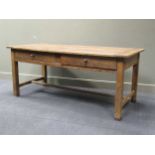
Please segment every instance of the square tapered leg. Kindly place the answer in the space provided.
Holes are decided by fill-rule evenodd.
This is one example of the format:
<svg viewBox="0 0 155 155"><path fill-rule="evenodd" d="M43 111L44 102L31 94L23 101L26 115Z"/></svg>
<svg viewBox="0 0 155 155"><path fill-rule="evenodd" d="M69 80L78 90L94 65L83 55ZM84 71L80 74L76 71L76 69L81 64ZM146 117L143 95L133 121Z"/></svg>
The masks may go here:
<svg viewBox="0 0 155 155"><path fill-rule="evenodd" d="M117 62L117 66L116 79L116 89L115 96L114 111L114 116L116 120L121 120L122 106L123 96L123 92L124 76L124 66L123 62L119 61L121 62Z"/></svg>
<svg viewBox="0 0 155 155"><path fill-rule="evenodd" d="M19 80L19 74L18 63L19 62L15 61L14 52L11 53L12 63L12 71L13 85L13 92L14 96L20 96Z"/></svg>
<svg viewBox="0 0 155 155"><path fill-rule="evenodd" d="M134 91L134 94L131 100L131 101L135 103L136 102L137 94L138 78L138 74L139 66L139 61L137 64L133 66L132 79L132 85L131 90Z"/></svg>

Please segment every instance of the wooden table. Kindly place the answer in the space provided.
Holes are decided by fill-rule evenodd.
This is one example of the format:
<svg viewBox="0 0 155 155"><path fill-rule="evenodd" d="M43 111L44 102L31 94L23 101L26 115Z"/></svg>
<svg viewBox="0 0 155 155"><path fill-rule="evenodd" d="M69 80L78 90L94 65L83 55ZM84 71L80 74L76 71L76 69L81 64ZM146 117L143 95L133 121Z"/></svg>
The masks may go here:
<svg viewBox="0 0 155 155"><path fill-rule="evenodd" d="M11 48L12 64L13 86L13 92L15 96L20 96L20 87L32 83L37 83L42 84L46 86L47 84L47 66L55 67L68 68L85 69L89 69L99 71L111 71L116 72L116 89L115 94L114 111L114 115L115 119L120 120L121 118L121 113L123 108L129 101L136 102L137 89L138 75L138 70L140 53L145 50L138 48L117 48L111 47L89 46L65 45L61 45L39 44L29 44L27 45L20 45L10 46L7 48ZM18 62L24 62L38 64L42 65L42 77L21 83L19 82ZM133 69L132 74L132 82L131 91L128 96L123 96L124 72L124 71L130 67L134 68ZM56 86L59 87L61 86ZM65 87L68 88L70 87Z"/></svg>

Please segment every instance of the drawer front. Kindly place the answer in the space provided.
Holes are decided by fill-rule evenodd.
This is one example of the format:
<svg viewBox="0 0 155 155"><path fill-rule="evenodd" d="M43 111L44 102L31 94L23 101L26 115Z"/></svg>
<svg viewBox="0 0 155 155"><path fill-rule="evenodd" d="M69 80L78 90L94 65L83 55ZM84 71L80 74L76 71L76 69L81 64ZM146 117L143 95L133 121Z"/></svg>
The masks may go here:
<svg viewBox="0 0 155 155"><path fill-rule="evenodd" d="M55 66L60 66L61 64L60 60L60 56L59 55L44 53L24 52L15 52L15 60L25 62L32 63L41 64L45 64Z"/></svg>
<svg viewBox="0 0 155 155"><path fill-rule="evenodd" d="M91 57L75 56L68 56L66 55L61 57L61 62L63 66L70 66L81 67L90 68L105 69L110 69L115 70L116 68L116 61L115 59L103 58Z"/></svg>

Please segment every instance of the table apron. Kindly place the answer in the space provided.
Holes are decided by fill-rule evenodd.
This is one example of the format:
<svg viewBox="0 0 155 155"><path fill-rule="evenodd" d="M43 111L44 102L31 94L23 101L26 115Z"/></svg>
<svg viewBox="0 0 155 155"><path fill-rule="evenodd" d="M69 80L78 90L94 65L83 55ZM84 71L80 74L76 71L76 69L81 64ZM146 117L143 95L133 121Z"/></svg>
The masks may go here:
<svg viewBox="0 0 155 155"><path fill-rule="evenodd" d="M85 69L89 69L104 70L115 71L117 68L117 59L115 58L98 57L90 56L69 55L63 54L59 54L40 52L22 51L11 51L14 52L14 59L15 61L31 63L45 65L47 65L55 67L62 67Z"/></svg>

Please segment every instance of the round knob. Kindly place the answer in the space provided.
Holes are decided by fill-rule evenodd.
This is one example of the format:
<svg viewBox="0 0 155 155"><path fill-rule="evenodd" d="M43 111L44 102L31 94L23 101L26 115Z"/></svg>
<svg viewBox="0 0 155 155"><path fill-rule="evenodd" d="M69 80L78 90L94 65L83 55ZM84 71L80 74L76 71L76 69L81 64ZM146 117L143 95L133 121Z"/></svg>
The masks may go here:
<svg viewBox="0 0 155 155"><path fill-rule="evenodd" d="M88 63L88 59L84 59L84 63L87 64Z"/></svg>
<svg viewBox="0 0 155 155"><path fill-rule="evenodd" d="M30 57L34 58L36 56L34 54L30 54Z"/></svg>

